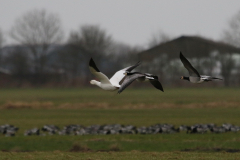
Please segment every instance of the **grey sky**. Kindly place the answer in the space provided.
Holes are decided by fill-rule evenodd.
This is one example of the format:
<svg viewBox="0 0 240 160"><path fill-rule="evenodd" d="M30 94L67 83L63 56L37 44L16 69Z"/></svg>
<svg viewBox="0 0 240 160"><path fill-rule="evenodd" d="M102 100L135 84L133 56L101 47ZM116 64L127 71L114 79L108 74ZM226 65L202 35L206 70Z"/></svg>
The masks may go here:
<svg viewBox="0 0 240 160"><path fill-rule="evenodd" d="M219 39L223 29L227 27L228 20L240 10L240 0L0 0L0 28L6 33L13 25L16 18L33 9L45 9L50 12L58 14L61 20L66 36L68 35L69 31L76 29L80 26L86 24L96 24L107 31L112 36L114 40L131 45L146 45L152 35L160 30L172 36L189 35L200 35L215 40Z"/></svg>

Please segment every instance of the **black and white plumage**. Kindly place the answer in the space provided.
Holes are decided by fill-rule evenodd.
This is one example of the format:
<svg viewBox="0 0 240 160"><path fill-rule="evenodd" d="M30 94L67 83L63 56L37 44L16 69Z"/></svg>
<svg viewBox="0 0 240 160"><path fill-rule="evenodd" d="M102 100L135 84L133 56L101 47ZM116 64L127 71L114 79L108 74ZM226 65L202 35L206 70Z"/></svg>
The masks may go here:
<svg viewBox="0 0 240 160"><path fill-rule="evenodd" d="M154 87L164 92L163 88L161 84L158 80L158 77L155 75L150 74L148 73L132 72L125 72L126 76L121 85L121 86L118 91L119 94L134 81L136 80L142 82L147 82L147 81L151 83Z"/></svg>
<svg viewBox="0 0 240 160"><path fill-rule="evenodd" d="M221 80L222 80L222 79L210 76L202 75L201 76L198 72L191 64L183 55L180 51L180 59L186 69L187 69L189 73L189 77L182 76L181 79L191 81L189 82L196 83L201 83L211 81L216 79Z"/></svg>
<svg viewBox="0 0 240 160"><path fill-rule="evenodd" d="M125 76L126 71L127 72L130 72L135 68L140 65L140 62L136 63L136 64L125 68L116 72L110 79L98 69L95 63L91 57L89 64L89 68L91 73L96 76L99 80L100 81L92 80L89 82L93 85L96 85L105 90L110 91L114 91L120 88L122 86L119 84L121 80L122 81Z"/></svg>

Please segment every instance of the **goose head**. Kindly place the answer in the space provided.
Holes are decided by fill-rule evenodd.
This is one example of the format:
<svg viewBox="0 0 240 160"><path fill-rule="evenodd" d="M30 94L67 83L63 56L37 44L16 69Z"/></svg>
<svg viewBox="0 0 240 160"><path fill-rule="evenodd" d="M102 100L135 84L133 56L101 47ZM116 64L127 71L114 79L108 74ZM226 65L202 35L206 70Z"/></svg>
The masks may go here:
<svg viewBox="0 0 240 160"><path fill-rule="evenodd" d="M90 84L94 85L98 85L100 82L95 80L91 80L90 83Z"/></svg>
<svg viewBox="0 0 240 160"><path fill-rule="evenodd" d="M188 80L189 82L189 77L181 76L180 80L181 79L184 80Z"/></svg>

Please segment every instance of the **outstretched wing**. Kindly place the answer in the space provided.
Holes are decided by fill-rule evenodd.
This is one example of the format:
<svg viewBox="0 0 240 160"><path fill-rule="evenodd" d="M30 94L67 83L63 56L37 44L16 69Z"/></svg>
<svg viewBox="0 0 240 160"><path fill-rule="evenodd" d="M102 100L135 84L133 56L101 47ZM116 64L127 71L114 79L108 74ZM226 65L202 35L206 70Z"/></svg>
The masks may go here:
<svg viewBox="0 0 240 160"><path fill-rule="evenodd" d="M130 66L123 69L121 70L125 71L130 72L135 68L141 64L141 62L139 61L134 65Z"/></svg>
<svg viewBox="0 0 240 160"><path fill-rule="evenodd" d="M188 71L190 76L196 77L200 77L200 74L198 72L190 63L183 55L180 51L180 58L184 66Z"/></svg>
<svg viewBox="0 0 240 160"><path fill-rule="evenodd" d="M164 92L163 88L161 84L158 80L158 76L152 74L146 73L145 72L146 77L149 81L155 88L160 90Z"/></svg>
<svg viewBox="0 0 240 160"><path fill-rule="evenodd" d="M163 88L161 84L158 80L150 80L150 83L156 88L164 92Z"/></svg>
<svg viewBox="0 0 240 160"><path fill-rule="evenodd" d="M111 77L110 81L113 85L118 86L119 86L120 81L122 81L125 76L125 74L123 73L130 72L135 68L140 65L140 62L137 62L136 64L125 68L118 71Z"/></svg>
<svg viewBox="0 0 240 160"><path fill-rule="evenodd" d="M119 94L126 88L135 80L138 78L143 77L145 77L145 75L135 72L136 73L130 74L132 75L127 75L123 81L120 88L119 88L118 92Z"/></svg>
<svg viewBox="0 0 240 160"><path fill-rule="evenodd" d="M106 75L101 72L100 71L97 67L95 63L92 58L91 58L89 62L89 68L90 72L98 78L101 83L106 84L111 84L111 83Z"/></svg>

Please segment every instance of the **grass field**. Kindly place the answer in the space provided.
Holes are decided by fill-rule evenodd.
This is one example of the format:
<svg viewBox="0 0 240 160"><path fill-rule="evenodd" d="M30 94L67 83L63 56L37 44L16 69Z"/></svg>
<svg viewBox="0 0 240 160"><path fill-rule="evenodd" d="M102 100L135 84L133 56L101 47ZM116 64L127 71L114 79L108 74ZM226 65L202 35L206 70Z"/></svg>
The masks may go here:
<svg viewBox="0 0 240 160"><path fill-rule="evenodd" d="M24 130L36 127L41 127L46 124L52 124L62 127L66 125L73 124L89 125L96 124L112 124L117 123L126 125L130 124L138 126L147 126L159 123L169 123L178 126L182 124L191 125L198 123L213 123L220 125L223 123L231 123L235 125L240 125L240 88L189 88L165 89L164 93L151 88L147 89L127 89L122 94L118 95L114 93L103 91L97 88L85 89L78 88L74 89L57 88L59 89L0 89L0 125L8 123L19 127L20 129L15 137L6 137L0 134L0 150L5 151L0 153L0 159L22 159L27 157L30 159L80 159L79 156L83 159L128 159L237 159L240 155L240 132L236 133L231 133L215 134L211 133L203 134L188 134L184 133L168 134L144 135L96 135L74 136L46 135L48 136L33 136L27 137L23 136ZM68 152L72 150L77 152Z"/></svg>
<svg viewBox="0 0 240 160"><path fill-rule="evenodd" d="M240 154L238 153L230 154L232 153L206 153L190 152L192 153L186 152L141 152L137 151L125 152L94 152L96 153L88 152L81 153L65 152L55 151L53 152L30 152L26 153L10 152L6 153L0 152L0 160L17 160L21 159L38 160L72 160L169 160L173 159L182 160L239 160Z"/></svg>
<svg viewBox="0 0 240 160"><path fill-rule="evenodd" d="M239 107L240 101L239 95L240 91L240 88L175 88L165 89L164 93L158 90L150 88L132 89L128 89L119 95L116 94L116 92L110 92L104 91L98 88L94 89L79 88L75 89L63 89L57 88L59 89L1 89L0 92L1 95L0 100L0 106L3 107L17 107L17 106L29 108L33 107L38 108L54 108L52 107L64 108L122 108L120 109L127 108L138 108L178 108L185 107L183 108L222 107Z"/></svg>

